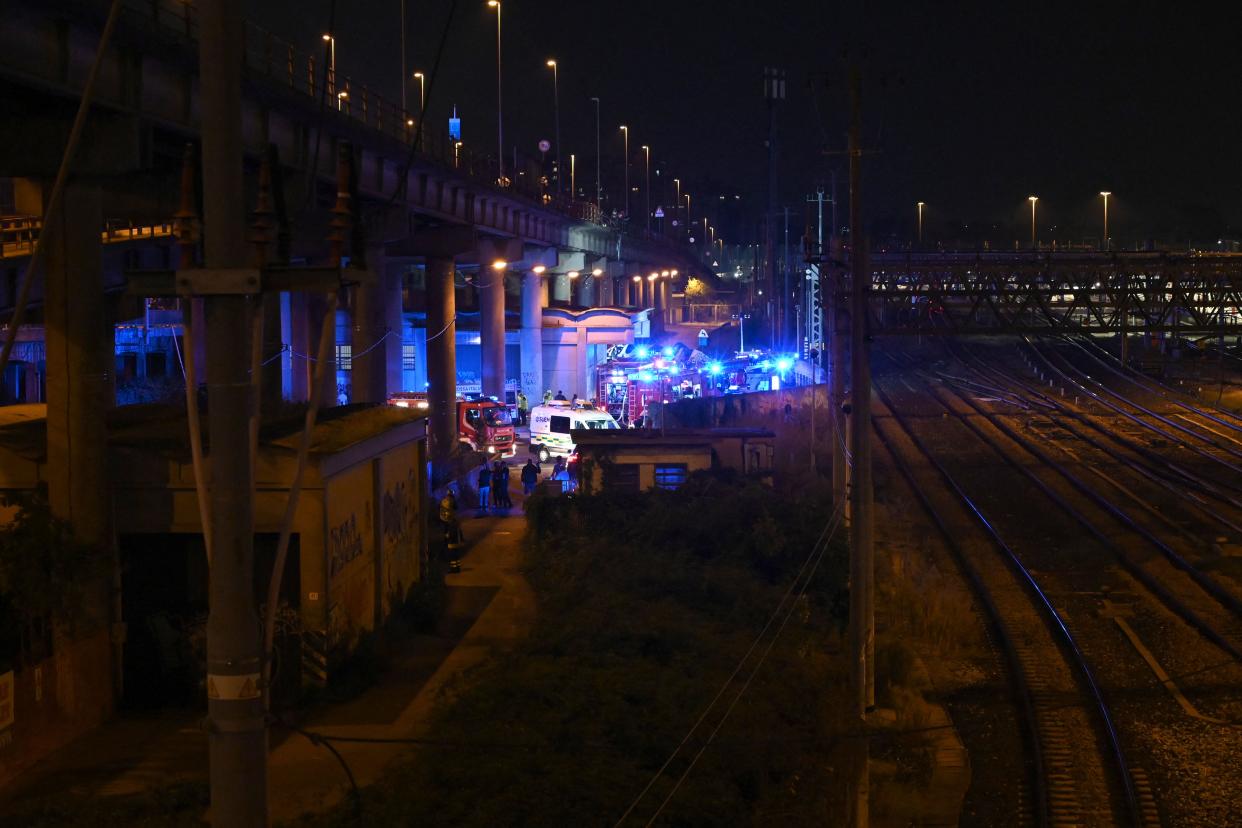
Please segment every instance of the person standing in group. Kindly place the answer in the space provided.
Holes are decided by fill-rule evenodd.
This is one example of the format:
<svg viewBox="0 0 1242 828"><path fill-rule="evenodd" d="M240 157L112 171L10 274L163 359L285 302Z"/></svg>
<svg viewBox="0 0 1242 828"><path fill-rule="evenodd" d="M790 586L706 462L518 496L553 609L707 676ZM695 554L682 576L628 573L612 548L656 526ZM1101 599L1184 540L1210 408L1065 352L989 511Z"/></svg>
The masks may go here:
<svg viewBox="0 0 1242 828"><path fill-rule="evenodd" d="M538 482L540 471L533 458L529 458L522 470L521 477L525 497L530 497L533 493Z"/></svg>
<svg viewBox="0 0 1242 828"><path fill-rule="evenodd" d="M502 460L497 460L494 464L492 474L493 503L497 509L507 509L512 505L509 496L508 488L509 480L509 468Z"/></svg>
<svg viewBox="0 0 1242 828"><path fill-rule="evenodd" d="M517 397L518 424L521 426L527 426L529 423L529 402L524 392L519 391Z"/></svg>
<svg viewBox="0 0 1242 828"><path fill-rule="evenodd" d="M489 507L489 497L493 475L491 466L485 462L483 467L478 471L477 484L479 499L479 511L483 514L487 514Z"/></svg>
<svg viewBox="0 0 1242 828"><path fill-rule="evenodd" d="M564 394L562 390L558 390L554 398L557 401L568 401Z"/></svg>
<svg viewBox="0 0 1242 828"><path fill-rule="evenodd" d="M543 401L545 405L552 400L553 396L551 389L546 389L543 396Z"/></svg>

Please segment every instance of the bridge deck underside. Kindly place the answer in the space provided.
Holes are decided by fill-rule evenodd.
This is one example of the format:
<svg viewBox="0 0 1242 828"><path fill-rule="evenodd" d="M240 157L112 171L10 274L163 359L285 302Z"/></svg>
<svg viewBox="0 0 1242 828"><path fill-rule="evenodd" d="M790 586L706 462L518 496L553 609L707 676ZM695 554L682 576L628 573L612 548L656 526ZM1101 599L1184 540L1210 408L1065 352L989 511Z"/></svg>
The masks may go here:
<svg viewBox="0 0 1242 828"><path fill-rule="evenodd" d="M1131 266L1080 264L1001 265L873 267L871 307L873 333L887 335L918 334L929 335L992 334L1000 332L1081 332L1162 331L1242 334L1242 261L1235 257L1187 257L1182 260Z"/></svg>

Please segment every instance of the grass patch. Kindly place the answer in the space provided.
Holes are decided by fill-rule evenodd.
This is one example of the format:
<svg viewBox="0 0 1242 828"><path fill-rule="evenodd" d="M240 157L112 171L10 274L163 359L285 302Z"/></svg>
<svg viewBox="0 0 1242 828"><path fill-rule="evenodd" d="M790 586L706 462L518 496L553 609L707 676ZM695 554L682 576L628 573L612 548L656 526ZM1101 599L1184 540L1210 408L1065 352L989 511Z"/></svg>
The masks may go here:
<svg viewBox="0 0 1242 828"><path fill-rule="evenodd" d="M696 475L681 491L550 499L531 505L527 574L536 592L540 615L531 634L517 650L494 658L449 686L428 737L438 744L423 746L363 794L361 816L348 804L304 824L586 825L614 823L685 735L758 634L811 549L827 516L821 497L799 501L752 482L726 476ZM833 792L830 749L842 731L844 665L827 654L839 642L846 611L844 546L830 546L809 589L745 695L709 746L706 739L751 671L747 668L630 818L647 820L701 747L703 753L661 818L674 825L712 825L774 820L783 824L823 824Z"/></svg>

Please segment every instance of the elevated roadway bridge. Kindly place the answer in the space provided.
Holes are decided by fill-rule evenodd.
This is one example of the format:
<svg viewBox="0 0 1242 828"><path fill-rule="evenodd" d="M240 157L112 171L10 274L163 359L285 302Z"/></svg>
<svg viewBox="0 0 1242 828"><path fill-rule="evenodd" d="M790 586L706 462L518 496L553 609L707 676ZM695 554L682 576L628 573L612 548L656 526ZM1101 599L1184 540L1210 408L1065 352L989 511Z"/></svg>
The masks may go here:
<svg viewBox="0 0 1242 828"><path fill-rule="evenodd" d="M871 279L871 332L886 335L948 335L1012 333L1095 333L1158 332L1203 335L1242 335L1242 255L1226 253L1121 252L1113 253L1002 253L876 252L867 257ZM848 272L848 265L837 263L838 285L843 284L840 274Z"/></svg>
<svg viewBox="0 0 1242 828"><path fill-rule="evenodd" d="M645 274L678 272L684 279L703 269L701 257L683 244L603 218L594 203L562 199L546 191L539 164L528 157L498 159L450 141L412 115L355 79L339 77L317 57L251 23L244 32L243 140L247 155L247 216L266 211L269 263L320 264L332 258L331 235L344 232L343 252L375 274L345 295L352 360L352 401L381 401L402 385L401 313L425 309L428 332L456 331L458 292L478 298L482 390L505 393L505 299L521 317L521 384L530 399L539 399L548 379L543 364L547 323L541 311L550 305L615 308L619 317L649 308L659 311L668 298L668 283ZM119 294L126 270L176 267L176 239L167 226L179 220L183 240L211 230L194 225L199 195L209 183L189 179L196 194L184 195L187 145L191 158L205 128L200 113L197 6L185 0L122 0L122 14L103 61L86 128L45 263L48 277L32 294L49 343L60 336L87 337L71 349L86 356L82 376L108 375L114 358L104 331L141 313L141 297L101 302L104 293ZM12 189L11 217L6 220L0 318L6 315L51 188L109 8L109 0L16 0L6 4L0 34L0 175ZM265 388L295 399L309 393L309 362L295 376L273 356L284 349L313 354L320 298L303 292L264 299ZM427 381L451 399L457 379L453 339L444 335L425 357ZM343 162L350 180L349 230L342 231L337 176ZM411 267L423 274L422 307L405 307L415 292ZM450 442L453 423L432 423L433 439ZM40 313L65 298L66 319L41 318ZM577 348L589 349L600 341L584 327ZM463 288L461 271L479 273ZM504 261L496 279L492 265Z"/></svg>

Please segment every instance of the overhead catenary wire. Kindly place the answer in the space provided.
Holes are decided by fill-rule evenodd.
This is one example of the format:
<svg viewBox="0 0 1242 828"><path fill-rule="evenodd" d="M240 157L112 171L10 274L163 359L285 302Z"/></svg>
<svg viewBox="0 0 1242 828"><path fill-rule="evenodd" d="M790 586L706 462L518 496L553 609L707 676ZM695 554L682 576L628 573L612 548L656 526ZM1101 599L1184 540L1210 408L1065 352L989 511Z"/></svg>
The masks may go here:
<svg viewBox="0 0 1242 828"><path fill-rule="evenodd" d="M806 558L765 624L738 663L680 742L626 809L614 825L619 828L632 813L690 740L742 669L778 616L799 583L818 550L827 548L843 514L844 501L837 503ZM794 605L790 604L790 612Z"/></svg>
<svg viewBox="0 0 1242 828"><path fill-rule="evenodd" d="M173 336L173 342L183 369L192 470L207 562L210 567L212 560L212 534L211 517L203 456L201 423L198 406L198 386L194 356L195 344L195 334L193 300L187 300L183 319L184 357L178 347L177 338Z"/></svg>
<svg viewBox="0 0 1242 828"><path fill-rule="evenodd" d="M707 749L712 744L720 730L744 695L771 652L797 606L796 600L790 606L779 626L747 678L704 743L693 757L668 794L646 824L650 828L671 801ZM815 556L815 561L798 594L798 599L804 595L818 568L830 543L824 542ZM839 524L835 519L839 512L834 514L833 534ZM832 540L829 534L828 541Z"/></svg>

